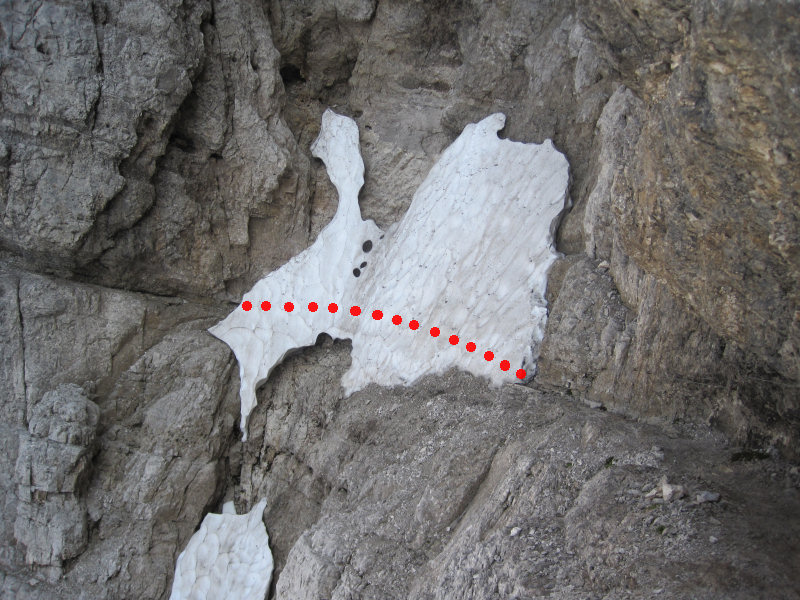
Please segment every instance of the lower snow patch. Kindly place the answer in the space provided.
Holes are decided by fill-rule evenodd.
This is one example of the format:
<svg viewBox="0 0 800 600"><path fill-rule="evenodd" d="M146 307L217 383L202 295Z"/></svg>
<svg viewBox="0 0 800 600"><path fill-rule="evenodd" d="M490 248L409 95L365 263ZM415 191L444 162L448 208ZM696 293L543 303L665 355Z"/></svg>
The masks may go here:
<svg viewBox="0 0 800 600"><path fill-rule="evenodd" d="M207 514L198 531L193 535L184 551L178 557L170 600L203 600L211 598L224 598L228 600L248 600L265 598L273 570L273 559L268 545L269 539L262 518L267 500L261 500L247 515L236 515L232 501L224 505L222 514Z"/></svg>

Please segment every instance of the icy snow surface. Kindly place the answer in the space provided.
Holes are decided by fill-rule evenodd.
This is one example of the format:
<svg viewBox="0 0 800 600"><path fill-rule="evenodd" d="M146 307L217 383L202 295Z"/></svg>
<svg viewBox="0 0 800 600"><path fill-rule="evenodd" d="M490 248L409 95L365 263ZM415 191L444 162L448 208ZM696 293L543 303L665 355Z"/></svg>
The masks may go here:
<svg viewBox="0 0 800 600"><path fill-rule="evenodd" d="M222 514L207 514L198 531L193 535L184 551L178 557L170 600L204 600L212 598L224 598L228 600L248 600L265 598L273 568L273 560L268 544L269 540L262 518L267 500L261 500L247 515L236 515L232 501L224 505Z"/></svg>
<svg viewBox="0 0 800 600"><path fill-rule="evenodd" d="M362 221L357 197L364 180L356 122L327 110L323 115L320 135L312 146L312 153L323 160L339 195L338 211L314 244L257 283L241 300L252 302L252 310L245 311L242 304L209 331L232 347L240 366L241 427L246 440L247 417L256 404L255 390L290 350L314 344L319 333L352 340L352 365L341 381L347 395L373 382L383 385L411 384L422 376L456 367L490 379L493 384L518 381L515 374L520 367L532 376L546 320L546 272L556 256L552 245L554 229L567 201L568 162L549 140L540 145L501 140L497 134L506 120L500 112L468 126L440 158L417 191L405 216L385 234L371 221ZM355 304L362 309L360 316L352 316L348 310ZM413 318L421 324L415 332L407 326ZM506 372L498 366L503 359L512 363ZM437 338L428 333L434 325L442 332ZM372 319L374 309L382 310L383 319ZM399 326L390 322L394 314L403 318ZM287 300L295 305L293 312L283 310ZM309 312L309 302L319 304L317 312ZM339 306L334 314L327 309L332 301ZM483 357L487 349L495 355L490 362ZM473 353L465 348L469 341L478 347ZM272 304L267 312L260 307L265 300ZM455 334L459 341L453 346L449 340Z"/></svg>

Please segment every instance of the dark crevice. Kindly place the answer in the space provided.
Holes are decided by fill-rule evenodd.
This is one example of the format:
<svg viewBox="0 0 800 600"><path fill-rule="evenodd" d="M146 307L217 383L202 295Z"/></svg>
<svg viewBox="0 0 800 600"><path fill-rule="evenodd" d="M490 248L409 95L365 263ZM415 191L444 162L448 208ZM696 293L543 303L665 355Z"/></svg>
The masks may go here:
<svg viewBox="0 0 800 600"><path fill-rule="evenodd" d="M300 69L295 65L288 63L280 68L279 72L282 80L285 86L288 86L294 83L303 83L307 80L303 76Z"/></svg>
<svg viewBox="0 0 800 600"><path fill-rule="evenodd" d="M193 153L196 149L196 145L193 139L181 131L175 130L169 140L168 144L188 153Z"/></svg>
<svg viewBox="0 0 800 600"><path fill-rule="evenodd" d="M23 425L27 428L28 424L27 417L27 405L28 401L27 392L26 351L23 313L21 305L20 289L21 281L17 277L16 297L19 325L19 331L21 352L22 370L22 375L23 399L26 407L23 413Z"/></svg>

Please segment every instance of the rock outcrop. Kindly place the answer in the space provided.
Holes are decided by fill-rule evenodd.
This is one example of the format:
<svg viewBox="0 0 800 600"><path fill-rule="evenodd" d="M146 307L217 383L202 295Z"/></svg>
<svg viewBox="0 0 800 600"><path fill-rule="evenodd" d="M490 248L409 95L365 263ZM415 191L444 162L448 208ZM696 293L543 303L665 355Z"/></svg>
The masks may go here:
<svg viewBox="0 0 800 600"><path fill-rule="evenodd" d="M166 598L176 559L206 515L232 499L246 513L263 497L276 570L270 597L470 597L651 595L796 598L797 469L800 429L800 224L799 8L795 2L516 0L489 3L278 0L46 0L0 3L0 579L0 596L15 598ZM426 378L409 389L366 388L345 399L339 381L348 368L348 343L323 337L276 368L260 392L245 445L236 426L238 379L231 351L205 331L238 304L247 288L311 245L336 212L337 194L309 149L327 107L356 120L366 170L360 212L385 230L401 220L431 166L467 124L499 111L508 116L502 136L534 144L549 138L571 163L570 209L556 235L560 258L549 271L548 317L535 381L498 392L464 372Z"/></svg>
<svg viewBox="0 0 800 600"><path fill-rule="evenodd" d="M64 562L79 555L86 547L88 540L88 523L86 506L83 497L90 474L93 445L99 417L99 409L77 385L63 384L54 390L44 394L40 402L33 405L28 416L28 435L21 436L16 467L18 505L16 509L15 539L26 548L25 560L29 564L50 567L47 571L51 579L58 580Z"/></svg>
<svg viewBox="0 0 800 600"><path fill-rule="evenodd" d="M274 499L266 511L276 562L276 599L409 598L413 599L616 596L694 598L794 597L797 588L792 566L799 550L791 532L798 528L797 471L753 456L732 456L716 439L676 428L641 424L519 385L477 389L474 377L454 371L443 377L427 377L413 389L371 386L343 400L334 384L347 367L348 344L335 342L286 361L264 387L261 402L251 417L252 437L245 450L239 500L248 505L264 494ZM684 487L687 496L664 499L661 480ZM721 494L717 502L697 502L701 493Z"/></svg>

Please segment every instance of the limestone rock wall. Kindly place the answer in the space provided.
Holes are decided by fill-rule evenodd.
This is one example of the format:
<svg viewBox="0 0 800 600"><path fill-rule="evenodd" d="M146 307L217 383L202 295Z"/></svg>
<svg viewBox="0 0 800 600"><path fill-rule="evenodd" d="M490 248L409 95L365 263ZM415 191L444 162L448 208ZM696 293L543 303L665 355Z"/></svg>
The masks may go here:
<svg viewBox="0 0 800 600"><path fill-rule="evenodd" d="M546 336L540 383L572 391L633 415L705 421L755 445L775 443L791 454L798 431L797 275L792 256L797 247L796 153L797 89L797 8L781 2L775 12L758 3L737 5L688 0L666 4L613 2L379 3L368 26L322 3L272 2L269 6L289 102L283 115L301 142L315 137L319 113L327 103L349 111L365 129L363 140L367 177L361 203L364 216L383 226L396 221L432 160L468 121L498 109L509 115L506 136L533 141L551 137L571 162L573 208L559 231L559 249L567 255L584 254L609 274L632 323L620 340L596 339L591 343L619 345L618 367L610 371L594 358L579 371L568 362L584 350L574 345L568 355L546 350L570 346L575 340L550 327ZM318 169L313 204L331 207L334 197ZM566 280L564 291L587 289L587 281ZM583 335L599 325L578 319ZM567 300L556 309L577 318ZM551 299L560 295L559 280L551 283Z"/></svg>
<svg viewBox="0 0 800 600"><path fill-rule="evenodd" d="M797 267L788 250L797 227L797 171L786 157L796 155L797 98L797 58L796 9L780 3L775 13L758 4L728 5L685 1L664 9L609 3L589 3L578 11L594 34L622 49L616 56L622 86L607 103L598 122L599 170L583 209L585 254L605 263L624 304L633 310L635 325L619 341L633 351L619 354L615 368L596 363L582 374L555 361L543 366L545 380L568 385L579 377L607 379L588 391L590 396L636 414L664 415L712 422L739 438L758 444L771 440L792 454L798 425ZM571 218L580 218L580 202Z"/></svg>
<svg viewBox="0 0 800 600"><path fill-rule="evenodd" d="M176 558L206 514L233 498L241 514L266 497L265 519L275 558L274 597L328 594L332 597L499 597L668 591L675 598L701 588L711 597L793 597L787 557L796 556L796 473L768 453L797 460L800 326L798 192L800 12L795 2L543 0L468 1L110 0L0 2L0 216L0 596L22 598L165 598L169 593ZM348 363L341 343L323 339L277 368L260 393L247 444L239 442L236 368L230 350L206 333L256 281L311 244L336 211L336 193L309 149L326 107L356 119L366 171L359 207L383 229L399 221L433 162L466 125L498 111L508 115L503 135L528 143L551 138L570 161L572 209L561 223L548 290L550 313L536 379L527 388L492 395L483 380L452 374L403 390L368 389L345 401L338 382ZM722 503L646 505L627 490L654 487L662 476L681 479L690 491L722 491ZM654 429L578 405L576 398L658 424ZM704 565L688 588L678 585L686 562Z"/></svg>

